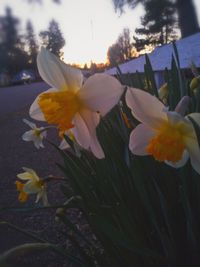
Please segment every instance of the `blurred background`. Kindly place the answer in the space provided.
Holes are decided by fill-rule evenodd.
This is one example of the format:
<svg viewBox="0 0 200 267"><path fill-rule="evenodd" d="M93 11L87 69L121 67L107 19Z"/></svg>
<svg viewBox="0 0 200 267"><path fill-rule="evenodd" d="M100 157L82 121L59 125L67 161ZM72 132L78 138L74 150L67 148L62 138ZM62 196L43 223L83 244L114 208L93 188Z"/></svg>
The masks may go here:
<svg viewBox="0 0 200 267"><path fill-rule="evenodd" d="M5 0L1 0L0 11L0 85L3 86L35 81L39 79L36 64L36 56L41 45L44 46L67 63L84 69L86 77L91 72L102 71L106 68L111 67L137 57L141 54L150 52L156 47L178 39L186 37L199 31L200 5L200 0L85 0Z"/></svg>

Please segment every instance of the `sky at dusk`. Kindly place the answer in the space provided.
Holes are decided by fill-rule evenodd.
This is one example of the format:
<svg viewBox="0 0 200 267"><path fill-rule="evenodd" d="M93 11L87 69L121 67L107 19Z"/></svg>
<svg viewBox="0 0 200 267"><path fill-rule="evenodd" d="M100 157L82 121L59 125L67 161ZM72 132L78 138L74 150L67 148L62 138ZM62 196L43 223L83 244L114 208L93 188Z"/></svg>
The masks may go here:
<svg viewBox="0 0 200 267"><path fill-rule="evenodd" d="M28 4L26 0L0 0L0 15L3 15L6 6L10 6L13 10L13 14L21 20L21 34L25 30L26 20L30 19L34 26L35 31L37 34L42 30L46 30L51 19L55 19L59 24L66 42L64 49L64 58L66 63L78 63L83 64L91 61L99 63L106 61L106 54L109 46L115 42L118 36L122 31L124 27L128 27L134 34L134 29L140 25L140 18L143 14L143 8L139 5L133 11L127 8L125 14L120 16L114 12L113 4L111 0L62 0L62 4L58 5L49 0L43 0L43 4ZM200 0L195 0L194 2L197 9L198 18L200 23Z"/></svg>

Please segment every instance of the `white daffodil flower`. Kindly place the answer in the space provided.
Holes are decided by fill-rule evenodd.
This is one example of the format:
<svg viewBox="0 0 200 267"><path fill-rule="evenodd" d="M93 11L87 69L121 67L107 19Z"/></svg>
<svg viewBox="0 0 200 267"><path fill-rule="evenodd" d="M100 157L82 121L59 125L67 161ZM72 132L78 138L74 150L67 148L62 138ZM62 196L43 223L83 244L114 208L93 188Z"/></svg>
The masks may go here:
<svg viewBox="0 0 200 267"><path fill-rule="evenodd" d="M15 181L17 189L19 192L19 196L18 198L20 202L26 202L28 198L28 195L33 194L37 194L36 201L36 203L41 200L43 200L42 201L44 205L48 205L48 203L46 191L46 187L44 181L41 180L33 169L28 169L30 168L23 167L24 172L17 175L18 178L23 181L28 181L25 183L20 182L22 181Z"/></svg>
<svg viewBox="0 0 200 267"><path fill-rule="evenodd" d="M117 104L123 92L123 86L118 81L118 80L106 74L96 74L88 78L83 84L83 76L80 70L71 67L67 65L45 49L43 47L37 57L37 65L41 76L52 88L41 94L36 98L30 109L30 116L35 119L45 121L58 127L61 135L65 133L68 130L73 128L73 132L78 143L85 149L90 149L97 158L103 158L104 154L96 135L96 128L100 120L100 115L104 116L106 114Z"/></svg>
<svg viewBox="0 0 200 267"><path fill-rule="evenodd" d="M44 148L43 141L43 140L46 136L46 132L44 127L37 128L36 124L35 124L31 122L26 119L23 119L23 122L27 124L31 129L32 130L27 131L22 135L22 139L25 141L32 141L37 149L42 148Z"/></svg>
<svg viewBox="0 0 200 267"><path fill-rule="evenodd" d="M182 116L184 112L185 108L188 103L187 97L184 97L177 106L176 110L174 112L168 111L164 105L155 97L141 90L133 88L129 88L126 94L126 102L132 111L133 116L141 123L132 131L130 136L129 147L133 154L138 155L152 155L156 160L164 162L173 167L178 168L184 165L187 161L189 157L193 167L200 175L200 150L197 137L193 125L187 118ZM200 126L200 113L193 113L188 115L196 121Z"/></svg>

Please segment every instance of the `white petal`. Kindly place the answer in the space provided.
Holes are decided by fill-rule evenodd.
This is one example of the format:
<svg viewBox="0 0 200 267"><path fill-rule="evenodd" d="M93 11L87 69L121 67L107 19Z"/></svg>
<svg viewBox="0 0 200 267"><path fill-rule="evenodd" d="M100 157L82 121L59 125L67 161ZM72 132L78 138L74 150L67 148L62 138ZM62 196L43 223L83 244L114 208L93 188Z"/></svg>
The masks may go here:
<svg viewBox="0 0 200 267"><path fill-rule="evenodd" d="M87 149L89 148L90 140L90 135L87 127L83 119L78 112L74 117L73 122L74 126L71 130L73 133L77 142L84 148Z"/></svg>
<svg viewBox="0 0 200 267"><path fill-rule="evenodd" d="M105 158L105 155L101 146L95 133L92 137L90 144L90 148L92 152L95 156L96 158L101 159Z"/></svg>
<svg viewBox="0 0 200 267"><path fill-rule="evenodd" d="M36 200L35 203L38 203L41 199L42 201L44 206L48 206L49 205L47 195L46 189L44 188L42 188L37 194Z"/></svg>
<svg viewBox="0 0 200 267"><path fill-rule="evenodd" d="M70 147L66 140L64 139L63 138L59 146L60 149L63 150L70 148Z"/></svg>
<svg viewBox="0 0 200 267"><path fill-rule="evenodd" d="M53 92L57 92L57 90L53 88L49 89L46 91L38 95L32 104L30 108L29 113L30 117L31 117L36 120L42 121L46 121L45 120L44 116L38 104L39 97L43 94L46 93Z"/></svg>
<svg viewBox="0 0 200 267"><path fill-rule="evenodd" d="M192 167L196 170L196 172L200 174L200 149L196 135L194 130L193 135L193 137L191 137L185 138L185 142L186 148L187 149L189 154Z"/></svg>
<svg viewBox="0 0 200 267"><path fill-rule="evenodd" d="M31 179L33 179L39 181L39 177L38 176L34 170L26 167L23 167L23 170L26 172L30 173L31 177Z"/></svg>
<svg viewBox="0 0 200 267"><path fill-rule="evenodd" d="M40 146L38 149L40 148L44 148L44 145L41 141Z"/></svg>
<svg viewBox="0 0 200 267"><path fill-rule="evenodd" d="M42 131L40 134L40 135L42 139L47 137L47 132L46 131ZM42 130L45 128L43 127L39 128Z"/></svg>
<svg viewBox="0 0 200 267"><path fill-rule="evenodd" d="M155 134L155 133L152 128L151 128L144 124L140 124L131 132L130 137L129 144L129 148L132 152L133 154L138 155L146 155L148 154L146 150L149 142L153 137Z"/></svg>
<svg viewBox="0 0 200 267"><path fill-rule="evenodd" d="M38 104L38 101L41 94L39 95L38 95L32 104L30 108L29 113L30 117L31 117L36 120L42 121L46 121L45 120L44 116Z"/></svg>
<svg viewBox="0 0 200 267"><path fill-rule="evenodd" d="M33 140L33 136L34 130L31 130L26 132L22 135L22 139L25 141L32 141Z"/></svg>
<svg viewBox="0 0 200 267"><path fill-rule="evenodd" d="M174 163L169 161L165 161L166 164L170 166L175 168L179 168L185 165L189 158L189 155L187 151L185 150L183 154L182 159L177 162Z"/></svg>
<svg viewBox="0 0 200 267"><path fill-rule="evenodd" d="M67 65L54 55L47 50L43 48L42 48L37 58L37 64L39 71L40 74L44 81L45 81L51 86L60 90L64 89L72 89L74 90L75 88L79 89L82 85L83 80L83 76L80 70Z"/></svg>
<svg viewBox="0 0 200 267"><path fill-rule="evenodd" d="M188 96L184 96L184 98L183 96L177 105L175 109L175 112L179 113L180 115L184 116L188 108L190 100L190 97Z"/></svg>
<svg viewBox="0 0 200 267"><path fill-rule="evenodd" d="M42 144L43 138L44 140L47 136L47 132L46 131L42 131L42 133L41 131L39 137L36 138L39 139L41 142ZM43 127L39 128L38 129L38 130L42 130L45 128Z"/></svg>
<svg viewBox="0 0 200 267"><path fill-rule="evenodd" d="M28 172L24 172L24 173L17 174L17 177L22 180L28 180L32 179L32 175Z"/></svg>
<svg viewBox="0 0 200 267"><path fill-rule="evenodd" d="M80 114L84 121L87 126L90 136L90 140L89 147L92 152L97 158L101 159L105 157L104 153L101 147L97 138L96 132L96 128L99 123L100 119L100 115L95 112L91 112L90 110L83 109Z"/></svg>
<svg viewBox="0 0 200 267"><path fill-rule="evenodd" d="M163 120L167 120L167 117L165 111L164 113L165 107L156 97L155 97L150 94L139 89L133 88L128 88L127 92L126 93L126 102L129 107L132 111L134 117L141 122L146 124L154 128L154 127L158 127L158 126Z"/></svg>
<svg viewBox="0 0 200 267"><path fill-rule="evenodd" d="M41 146L43 148L44 147L42 141L42 139L38 138L37 136L34 140L34 144L37 149L39 149Z"/></svg>
<svg viewBox="0 0 200 267"><path fill-rule="evenodd" d="M36 191L37 195L36 198L35 203L37 203L41 200L39 199L42 199L43 194L43 190L41 190L37 193Z"/></svg>
<svg viewBox="0 0 200 267"><path fill-rule="evenodd" d="M22 180L37 180L38 182L39 178L34 170L29 168L24 167L22 168L25 172L18 174L17 177Z"/></svg>
<svg viewBox="0 0 200 267"><path fill-rule="evenodd" d="M191 117L200 127L200 113L190 113L192 114L188 114L187 118L188 116Z"/></svg>
<svg viewBox="0 0 200 267"><path fill-rule="evenodd" d="M26 119L23 119L23 122L29 126L29 127L33 129L36 128L36 124Z"/></svg>
<svg viewBox="0 0 200 267"><path fill-rule="evenodd" d="M118 102L124 90L124 88L119 82L116 78L113 77L106 74L95 74L87 79L83 86L83 87L79 92L80 97L88 108L94 111L99 111L103 116L113 108Z"/></svg>

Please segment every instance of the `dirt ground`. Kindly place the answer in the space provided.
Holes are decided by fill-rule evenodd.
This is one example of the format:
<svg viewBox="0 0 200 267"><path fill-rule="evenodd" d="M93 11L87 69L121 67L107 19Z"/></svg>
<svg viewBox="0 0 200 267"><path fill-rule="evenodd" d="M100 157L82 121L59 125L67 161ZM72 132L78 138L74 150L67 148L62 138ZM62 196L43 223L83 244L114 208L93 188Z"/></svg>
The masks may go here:
<svg viewBox="0 0 200 267"><path fill-rule="evenodd" d="M35 169L39 176L46 176L50 174L57 176L63 176L60 170L56 167L55 162L62 162L59 153L50 145L45 142L45 149L38 150L34 147L32 142L24 142L21 137L24 132L28 130L28 126L22 122L22 118L28 118L28 111L29 105L16 112L5 115L0 117L0 193L0 221L5 221L32 233L53 243L57 243L65 245L67 241L65 227L55 221L55 209L42 210L38 211L28 211L24 212L7 209L2 210L2 207L28 207L34 205L34 197L29 199L28 203L24 204L19 203L17 199L17 194L15 186L16 174L22 172L22 166ZM8 267L62 267L73 266L60 256L52 252L45 252L43 251L19 256L8 263ZM0 253L13 247L24 243L35 242L32 238L28 237L22 233L11 228L5 224L0 224ZM59 188L60 186L60 182L51 182L48 188L48 199L51 204L59 204L63 202L64 198ZM55 133L51 133L49 138L58 143Z"/></svg>

